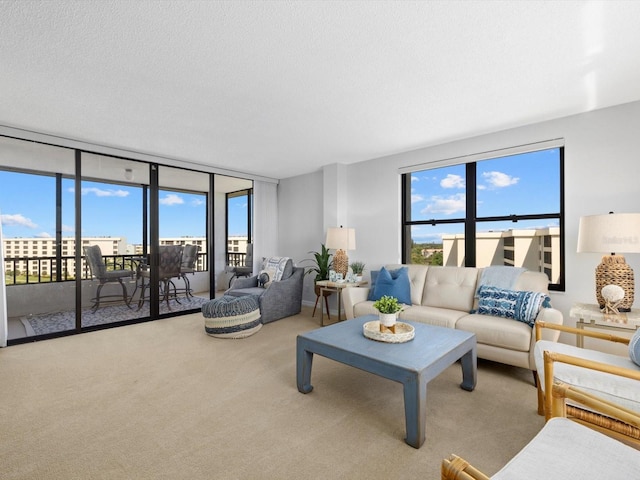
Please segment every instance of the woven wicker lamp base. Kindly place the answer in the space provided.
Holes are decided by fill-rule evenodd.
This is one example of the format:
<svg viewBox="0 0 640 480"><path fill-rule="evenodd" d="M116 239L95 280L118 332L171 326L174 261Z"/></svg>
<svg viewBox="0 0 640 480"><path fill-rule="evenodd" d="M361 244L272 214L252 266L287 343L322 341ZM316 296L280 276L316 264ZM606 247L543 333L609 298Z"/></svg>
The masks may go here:
<svg viewBox="0 0 640 480"><path fill-rule="evenodd" d="M348 257L345 251L346 250L338 249L335 254L333 258L333 268L336 273L342 273L343 280L346 276L348 271Z"/></svg>
<svg viewBox="0 0 640 480"><path fill-rule="evenodd" d="M617 285L624 289L625 295L618 307L619 312L629 312L634 301L634 274L632 269L626 262L624 256L620 255L607 255L602 257L602 262L596 267L596 295L598 304L602 310L605 305L605 301L601 293L602 288L607 285Z"/></svg>

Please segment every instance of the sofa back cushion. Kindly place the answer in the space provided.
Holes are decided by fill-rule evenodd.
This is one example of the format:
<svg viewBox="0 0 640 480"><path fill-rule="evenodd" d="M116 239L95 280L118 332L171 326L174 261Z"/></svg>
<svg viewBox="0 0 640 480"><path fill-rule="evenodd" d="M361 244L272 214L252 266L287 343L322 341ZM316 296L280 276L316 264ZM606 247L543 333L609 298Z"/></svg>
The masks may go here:
<svg viewBox="0 0 640 480"><path fill-rule="evenodd" d="M463 311L469 311L473 308L476 286L479 270L471 267L449 267L431 266L427 271L425 288L421 304L427 306L452 309Z"/></svg>
<svg viewBox="0 0 640 480"><path fill-rule="evenodd" d="M411 295L411 304L416 305L421 305L426 279L426 275L429 267L427 265L411 264L404 265L400 264L385 265L386 270L396 270L405 267L408 269L408 274L410 283Z"/></svg>

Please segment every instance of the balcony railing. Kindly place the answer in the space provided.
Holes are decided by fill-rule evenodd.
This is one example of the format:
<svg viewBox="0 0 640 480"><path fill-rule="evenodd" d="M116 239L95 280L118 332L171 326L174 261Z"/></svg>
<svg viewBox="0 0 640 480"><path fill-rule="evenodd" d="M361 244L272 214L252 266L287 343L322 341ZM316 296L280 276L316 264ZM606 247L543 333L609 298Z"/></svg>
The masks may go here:
<svg viewBox="0 0 640 480"><path fill-rule="evenodd" d="M56 268L56 257L33 257L24 256L4 258L6 285L13 285L75 281L74 256L61 256L61 269ZM122 255L102 255L108 270L127 269L135 271L140 261L140 255L134 254L126 254ZM196 271L205 271L207 263L206 253L198 253L198 258L195 267ZM83 255L82 260L82 279L90 279L92 275ZM25 264L27 268L25 272L24 268Z"/></svg>
<svg viewBox="0 0 640 480"><path fill-rule="evenodd" d="M246 253L242 252L227 252L227 266L234 267L245 266L245 261Z"/></svg>

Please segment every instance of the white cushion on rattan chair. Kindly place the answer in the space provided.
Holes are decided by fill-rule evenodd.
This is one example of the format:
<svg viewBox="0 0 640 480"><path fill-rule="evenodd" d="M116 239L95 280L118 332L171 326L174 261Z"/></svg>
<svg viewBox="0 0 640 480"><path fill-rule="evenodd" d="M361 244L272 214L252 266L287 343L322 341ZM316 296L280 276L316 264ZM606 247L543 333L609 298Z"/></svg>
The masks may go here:
<svg viewBox="0 0 640 480"><path fill-rule="evenodd" d="M640 412L640 384L637 380L554 361L554 379L563 383L574 386L637 412ZM541 382L541 386L544 390L544 370L543 351L550 351L633 370L640 371L640 367L632 362L629 357L621 356L550 341L541 340L536 343L534 353L535 363Z"/></svg>
<svg viewBox="0 0 640 480"><path fill-rule="evenodd" d="M498 472L490 478L494 480L517 480L594 479L640 479L640 452L618 441L565 418L550 419L532 441L527 445Z"/></svg>

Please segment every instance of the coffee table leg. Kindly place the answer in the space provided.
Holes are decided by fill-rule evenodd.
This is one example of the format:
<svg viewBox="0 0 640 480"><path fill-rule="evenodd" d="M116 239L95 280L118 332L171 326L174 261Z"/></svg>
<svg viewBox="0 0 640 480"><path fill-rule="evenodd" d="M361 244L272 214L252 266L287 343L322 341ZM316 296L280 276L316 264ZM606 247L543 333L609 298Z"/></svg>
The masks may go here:
<svg viewBox="0 0 640 480"><path fill-rule="evenodd" d="M426 416L426 402L427 386L425 378L422 374L416 374L411 378L403 383L405 412L406 434L405 442L415 448L420 448L423 444L425 440Z"/></svg>
<svg viewBox="0 0 640 480"><path fill-rule="evenodd" d="M313 357L313 353L306 350L305 351L304 344L299 337L297 340L297 355L296 353L297 363L296 367L297 371L297 387L300 393L308 393L312 391L313 387L310 383L312 365Z"/></svg>
<svg viewBox="0 0 640 480"><path fill-rule="evenodd" d="M468 352L462 356L461 361L463 380L461 384L461 388L465 390L470 391L474 390L476 385L477 375L477 357L476 348L475 346Z"/></svg>

